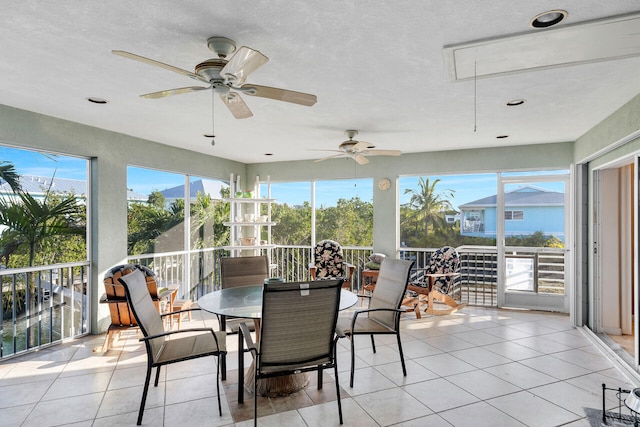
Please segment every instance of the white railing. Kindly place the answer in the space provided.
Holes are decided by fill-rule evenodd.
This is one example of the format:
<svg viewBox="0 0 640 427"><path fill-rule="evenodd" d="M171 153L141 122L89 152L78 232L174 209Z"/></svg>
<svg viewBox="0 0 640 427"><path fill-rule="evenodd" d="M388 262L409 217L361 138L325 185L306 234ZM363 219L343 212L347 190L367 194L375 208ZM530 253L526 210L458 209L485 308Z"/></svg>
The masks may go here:
<svg viewBox="0 0 640 427"><path fill-rule="evenodd" d="M190 265L189 280L188 286L180 286L180 298L188 297L194 300L220 286L219 265L219 258L229 254L220 247L197 251L140 255L129 258L129 262L142 264L154 269L160 282L186 284L187 276L184 271L186 265ZM497 307L497 251L496 247L463 246L458 248L461 260L461 275L456 281L454 288L454 296L462 302L472 305ZM506 255L530 257L535 261L535 284L537 293L564 293L565 264L564 266L564 249L544 248L508 247ZM282 277L288 281L309 280L309 265L312 259L312 248L308 246L277 246L271 250L272 277ZM353 287L355 291L362 291L362 271L373 248L351 247L342 247L345 261L354 265ZM425 267L436 248L401 248L400 258L414 260L418 269ZM190 257L191 264L185 263L186 257Z"/></svg>
<svg viewBox="0 0 640 427"><path fill-rule="evenodd" d="M88 312L87 289L90 276L89 261L34 267L0 270L1 288L1 299L0 312L2 320L0 331L1 340L0 359L6 358L51 345L69 338L77 337L88 333Z"/></svg>

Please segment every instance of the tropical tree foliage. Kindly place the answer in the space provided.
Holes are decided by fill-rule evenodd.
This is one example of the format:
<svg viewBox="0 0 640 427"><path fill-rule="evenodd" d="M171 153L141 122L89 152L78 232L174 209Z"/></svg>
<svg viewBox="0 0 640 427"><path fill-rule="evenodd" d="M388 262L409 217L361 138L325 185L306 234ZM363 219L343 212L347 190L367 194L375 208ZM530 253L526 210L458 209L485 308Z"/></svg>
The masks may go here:
<svg viewBox="0 0 640 427"><path fill-rule="evenodd" d="M272 239L273 243L283 245L304 245L309 246L311 243L311 207L308 201L301 206L291 206L285 203L272 205L272 220L276 222L277 226L272 228Z"/></svg>
<svg viewBox="0 0 640 427"><path fill-rule="evenodd" d="M316 240L331 239L337 241L343 246L373 246L373 207L372 203L363 201L358 197L354 197L348 200L346 199L338 199L336 207L321 208L316 210Z"/></svg>
<svg viewBox="0 0 640 427"><path fill-rule="evenodd" d="M5 226L0 235L0 255L7 266L15 266L20 267L69 261L68 257L82 252L79 259L86 259L85 240L84 236L86 232L86 209L80 198L73 194L52 193L50 185L45 191L43 197L37 197L19 190L19 185L15 194L0 199L0 225ZM16 255L16 262L11 262L10 255ZM63 246L67 246L66 250L61 250ZM6 168L4 172L6 177Z"/></svg>
<svg viewBox="0 0 640 427"><path fill-rule="evenodd" d="M22 189L19 182L19 175L15 169L15 166L11 163L4 161L0 163L0 180L5 180L15 194Z"/></svg>
<svg viewBox="0 0 640 427"><path fill-rule="evenodd" d="M408 246L417 247L429 247L428 236L437 233L444 233L446 237L453 237L454 229L446 222L445 213L453 210L451 203L455 191L450 189L437 190L436 188L440 180L436 179L431 182L430 178L420 177L418 181L418 189L406 189L405 194L411 195L409 202L401 206L401 238Z"/></svg>
<svg viewBox="0 0 640 427"><path fill-rule="evenodd" d="M184 222L185 203L184 199L178 199L174 201L167 207L165 198L160 192L155 191L150 194L146 203L132 203L128 208L128 253L132 255L173 251L179 251L184 249ZM214 199L207 195L198 192L196 199L192 201L190 208L191 224L190 233L192 249L196 249L221 246L229 243L229 228L223 225L229 218L229 203ZM221 197L229 197L229 188L221 189Z"/></svg>

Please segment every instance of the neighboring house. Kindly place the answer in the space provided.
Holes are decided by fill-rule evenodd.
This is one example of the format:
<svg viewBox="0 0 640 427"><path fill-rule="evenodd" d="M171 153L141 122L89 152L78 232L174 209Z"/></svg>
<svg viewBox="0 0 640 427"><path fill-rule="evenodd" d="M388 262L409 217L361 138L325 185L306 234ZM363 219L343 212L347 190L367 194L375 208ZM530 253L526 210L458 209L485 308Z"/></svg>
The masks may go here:
<svg viewBox="0 0 640 427"><path fill-rule="evenodd" d="M445 219L448 224L454 224L459 221L460 221L461 218L460 213L456 212L449 212L445 213Z"/></svg>
<svg viewBox="0 0 640 427"><path fill-rule="evenodd" d="M190 183L190 198L195 199L198 193L209 195L212 198L217 199L221 198L221 188L228 188L228 185L224 184L223 182L211 180L201 180L194 181ZM184 185L179 185L159 192L165 197L165 203L167 207L176 200L185 198L185 194Z"/></svg>
<svg viewBox="0 0 640 427"><path fill-rule="evenodd" d="M87 191L86 181L73 179L53 177L53 184L51 177L46 177L26 175L20 175L19 182L23 192L28 193L36 199L40 199L44 198L45 192L50 188L52 192L61 193L72 193L78 196L86 197ZM149 196L127 190L127 198L128 202L141 201L146 202ZM5 180L0 179L0 199L14 194L12 190Z"/></svg>
<svg viewBox="0 0 640 427"><path fill-rule="evenodd" d="M553 235L564 242L564 193L547 190L531 186L524 186L505 193L505 236L525 236L530 235L537 231L543 231L545 235ZM460 234L467 236L496 238L497 212L496 208L497 196L493 195L464 204L459 207L461 217Z"/></svg>

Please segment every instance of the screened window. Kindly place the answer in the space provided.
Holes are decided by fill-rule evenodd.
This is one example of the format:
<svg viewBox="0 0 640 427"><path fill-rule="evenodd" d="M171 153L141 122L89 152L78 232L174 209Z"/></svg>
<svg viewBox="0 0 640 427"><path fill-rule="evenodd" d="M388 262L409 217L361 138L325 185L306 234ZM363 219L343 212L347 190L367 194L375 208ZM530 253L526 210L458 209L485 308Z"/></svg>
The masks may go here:
<svg viewBox="0 0 640 427"><path fill-rule="evenodd" d="M335 240L343 246L373 246L373 179L353 179L345 180L317 181L315 185L315 201L316 241L327 239Z"/></svg>
<svg viewBox="0 0 640 427"><path fill-rule="evenodd" d="M87 229L86 212L88 191L87 186L88 160L70 156L4 147L0 147L0 245L3 249L0 265L10 268L15 268L84 261L88 259L86 244Z"/></svg>
<svg viewBox="0 0 640 427"><path fill-rule="evenodd" d="M311 182L288 182L284 183L271 183L271 198L276 200L272 205L272 213L271 218L277 225L272 228L272 243L279 245L304 245L309 246L311 243L311 219L312 215L311 204ZM261 195L267 195L267 188L261 188Z"/></svg>
<svg viewBox="0 0 640 427"><path fill-rule="evenodd" d="M434 248L448 245L452 246L471 245L494 245L496 221L495 210L495 197L497 186L497 174L470 174L468 175L434 176L415 176L401 177L399 182L400 190L400 233L403 246L418 248Z"/></svg>
<svg viewBox="0 0 640 427"><path fill-rule="evenodd" d="M134 255L160 253L208 248L228 244L229 230L222 223L229 220L228 202L223 202L222 197L228 197L229 186L222 181L130 166L127 170L128 204L128 255ZM185 232L187 201L190 220L190 226L188 236ZM191 190L187 194L187 182Z"/></svg>

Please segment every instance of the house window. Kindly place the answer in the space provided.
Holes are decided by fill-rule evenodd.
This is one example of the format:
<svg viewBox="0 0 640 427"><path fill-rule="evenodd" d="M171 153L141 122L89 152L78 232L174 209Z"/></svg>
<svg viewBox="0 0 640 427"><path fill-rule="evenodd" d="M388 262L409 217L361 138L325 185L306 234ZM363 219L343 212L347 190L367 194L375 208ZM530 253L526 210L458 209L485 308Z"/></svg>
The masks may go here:
<svg viewBox="0 0 640 427"><path fill-rule="evenodd" d="M524 212L521 210L506 210L505 213L505 220L520 221L524 220Z"/></svg>

